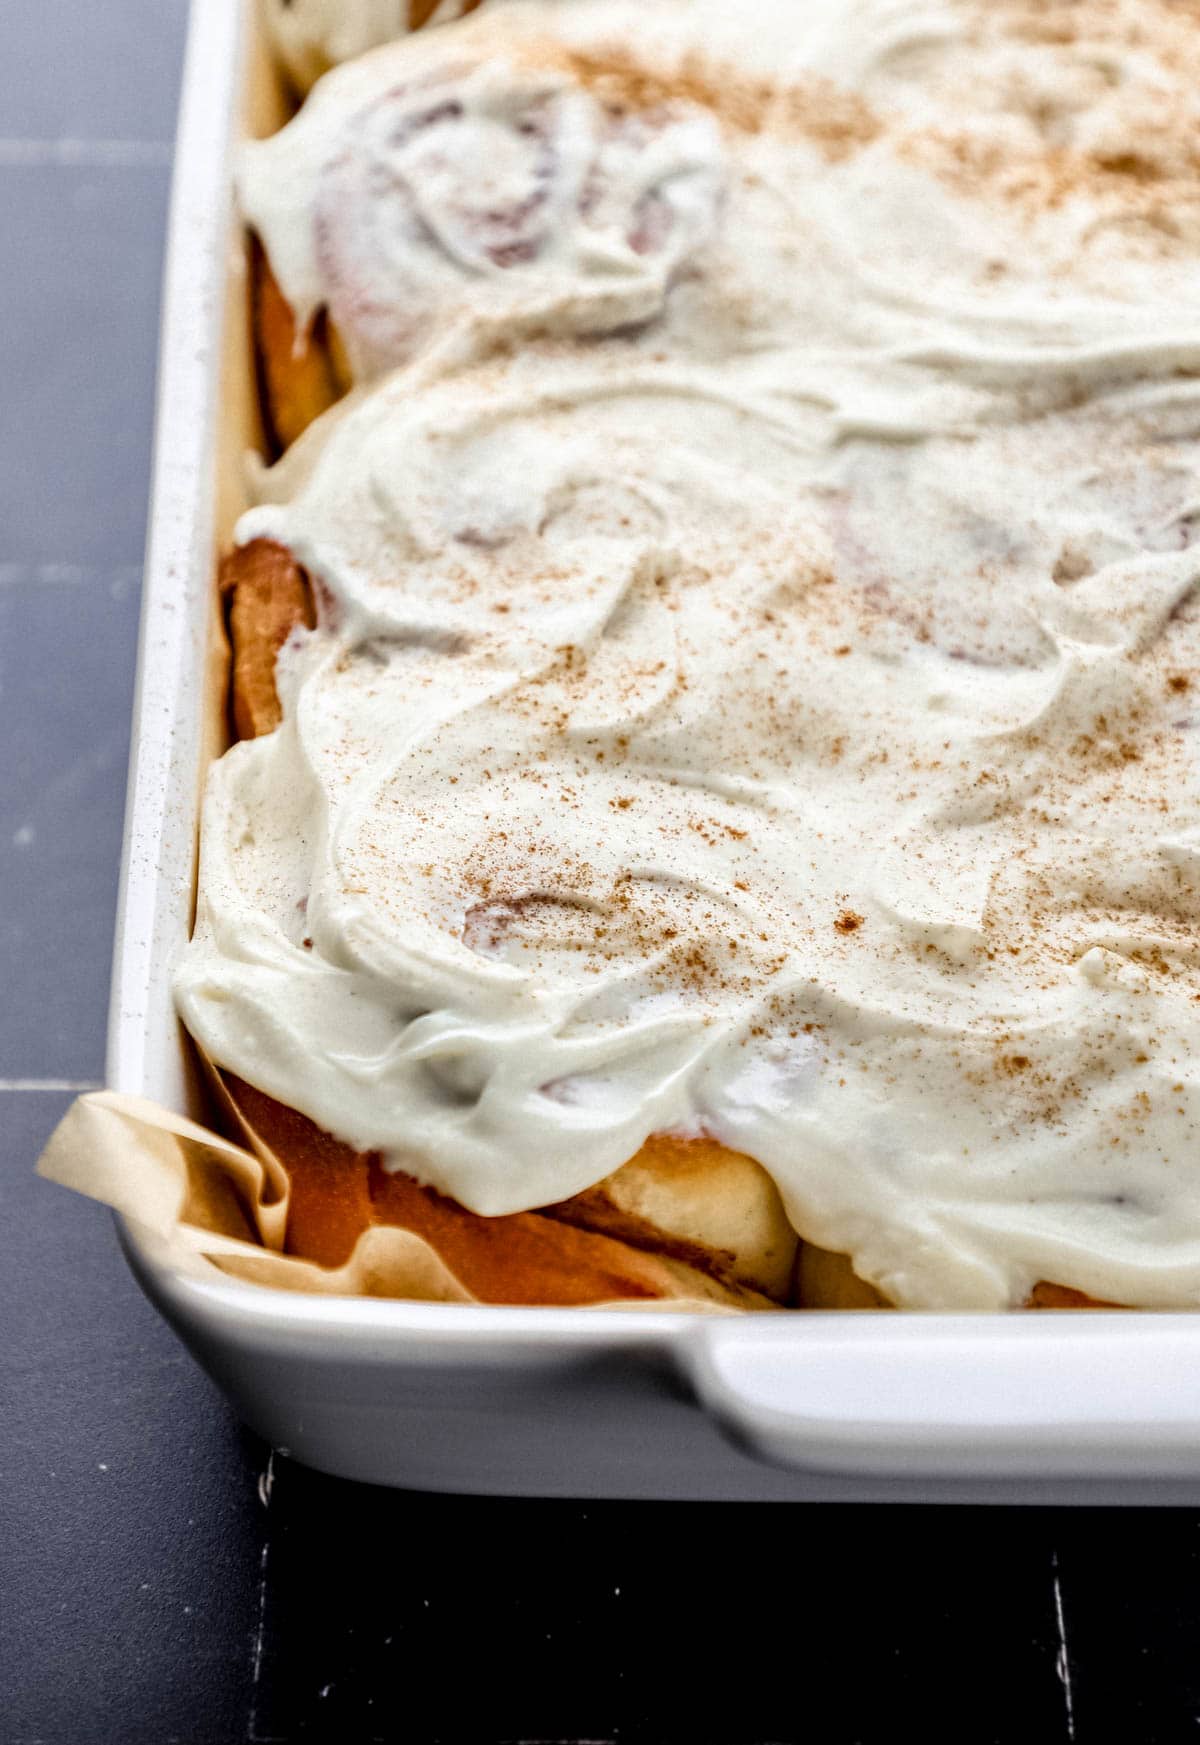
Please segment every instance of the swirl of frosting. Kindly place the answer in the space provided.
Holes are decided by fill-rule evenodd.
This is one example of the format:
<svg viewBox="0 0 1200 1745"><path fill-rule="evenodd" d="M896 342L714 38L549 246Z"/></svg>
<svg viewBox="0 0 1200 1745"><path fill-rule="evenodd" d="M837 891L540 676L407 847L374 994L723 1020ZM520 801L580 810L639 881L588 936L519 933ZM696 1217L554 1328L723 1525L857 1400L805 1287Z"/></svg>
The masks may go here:
<svg viewBox="0 0 1200 1745"><path fill-rule="evenodd" d="M492 65L409 89L394 90L352 119L349 142L327 165L314 207L316 249L332 315L360 379L406 362L471 287L474 318L509 326L515 321L587 333L649 320L657 314L673 276L714 230L721 183L721 147L717 127L703 110L682 106L629 116L610 112L560 78Z"/></svg>
<svg viewBox="0 0 1200 1745"><path fill-rule="evenodd" d="M720 128L705 107L684 101L656 101L640 107L604 100L581 85L566 66L526 64L519 57L464 59L452 32L420 78L377 80L385 87L363 104L325 102L325 86L288 130L249 151L241 179L243 205L265 239L286 291L303 314L327 305L358 381L405 363L454 325L501 333L534 329L589 335L654 319L676 277L712 238L718 223L726 170ZM287 216L303 198L303 241L284 235ZM320 130L320 151L306 154L304 135ZM281 213L278 180L290 180Z"/></svg>

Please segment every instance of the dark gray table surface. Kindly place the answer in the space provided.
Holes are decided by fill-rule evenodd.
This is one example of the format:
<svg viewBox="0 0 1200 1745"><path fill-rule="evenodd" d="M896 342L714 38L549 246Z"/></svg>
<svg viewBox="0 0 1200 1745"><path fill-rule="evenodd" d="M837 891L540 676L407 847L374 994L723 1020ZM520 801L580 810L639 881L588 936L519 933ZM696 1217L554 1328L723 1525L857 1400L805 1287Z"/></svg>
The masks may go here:
<svg viewBox="0 0 1200 1745"><path fill-rule="evenodd" d="M510 1503L395 1494L334 1482L267 1458L137 1293L101 1210L32 1178L37 1149L74 1091L100 1082L150 449L159 275L186 0L4 0L0 8L0 1243L0 1740L5 1745L234 1745L240 1741L619 1740L724 1745L890 1741L911 1727L924 1741L1170 1741L1200 1732L1200 1524L1190 1512L843 1509Z"/></svg>

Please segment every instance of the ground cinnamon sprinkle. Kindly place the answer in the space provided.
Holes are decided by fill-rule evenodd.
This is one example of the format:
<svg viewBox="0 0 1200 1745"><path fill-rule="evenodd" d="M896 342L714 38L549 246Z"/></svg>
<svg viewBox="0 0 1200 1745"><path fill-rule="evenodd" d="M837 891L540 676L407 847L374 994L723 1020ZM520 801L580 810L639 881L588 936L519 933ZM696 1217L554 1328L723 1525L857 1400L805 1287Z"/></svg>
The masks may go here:
<svg viewBox="0 0 1200 1745"><path fill-rule="evenodd" d="M967 128L950 122L893 131L897 153L968 194L1001 199L1029 217L1079 199L1097 206L1099 221L1135 226L1157 246L1170 248L1200 233L1200 120L1193 97L1200 80L1200 17L1194 7L1156 0L988 0L963 9L971 45L981 56L998 57L995 92L1008 116L1026 124L1026 138L993 128L994 103L983 103ZM1149 78L1142 69L1150 62L1170 71L1171 79Z"/></svg>
<svg viewBox="0 0 1200 1745"><path fill-rule="evenodd" d="M623 45L613 43L598 51L568 50L547 46L522 51L523 60L564 68L598 99L616 110L650 110L674 103L692 103L708 110L727 126L752 135L769 127L774 131L810 139L829 161L838 161L875 140L883 125L864 98L813 72L785 85L749 75L745 70L689 53L673 69L648 66Z"/></svg>

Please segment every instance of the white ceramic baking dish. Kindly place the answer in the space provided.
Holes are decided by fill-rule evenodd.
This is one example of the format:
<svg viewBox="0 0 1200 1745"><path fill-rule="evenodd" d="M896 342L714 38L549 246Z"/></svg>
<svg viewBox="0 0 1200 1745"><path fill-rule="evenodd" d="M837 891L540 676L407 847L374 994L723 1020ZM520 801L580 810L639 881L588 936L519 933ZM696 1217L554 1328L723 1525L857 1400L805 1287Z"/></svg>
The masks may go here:
<svg viewBox="0 0 1200 1745"><path fill-rule="evenodd" d="M327 1472L388 1484L502 1494L819 1500L1192 1501L1200 1497L1200 1316L1093 1314L939 1316L867 1313L718 1318L673 1313L493 1309L305 1296L181 1273L139 1227L120 1223L121 1241L139 1282L249 1424L277 1447ZM241 240L231 206L231 153L243 133L277 125L283 105L247 0L203 0L192 9L166 270L155 469L108 1059L109 1084L203 1118L206 1106L169 998L170 971L191 923L198 799L204 768L218 746L204 704L214 644L213 556L242 504L242 453L255 437L254 387L248 362Z"/></svg>

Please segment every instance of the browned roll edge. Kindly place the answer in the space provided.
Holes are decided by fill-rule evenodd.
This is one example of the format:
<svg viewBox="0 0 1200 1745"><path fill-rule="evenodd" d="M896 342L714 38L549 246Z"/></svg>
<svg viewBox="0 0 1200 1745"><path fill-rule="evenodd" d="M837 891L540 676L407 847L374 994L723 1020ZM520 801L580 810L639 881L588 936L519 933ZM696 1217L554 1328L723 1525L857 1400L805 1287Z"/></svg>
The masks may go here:
<svg viewBox="0 0 1200 1745"><path fill-rule="evenodd" d="M227 603L229 635L232 648L231 715L237 738L252 738L275 730L282 717L274 670L280 649L298 625L310 628L316 623L313 601L306 574L282 545L266 539L257 539L228 553L221 563L219 585Z"/></svg>
<svg viewBox="0 0 1200 1745"><path fill-rule="evenodd" d="M409 29L414 31L425 26L436 11L441 0L409 0L408 11L408 19ZM464 16L477 8L482 0L463 0L460 10Z"/></svg>
<svg viewBox="0 0 1200 1745"><path fill-rule="evenodd" d="M377 1154L356 1152L305 1117L226 1072L222 1076L241 1118L280 1160L290 1179L286 1251L332 1269L345 1264L364 1230L378 1224L407 1229L426 1240L470 1293L483 1302L495 1304L577 1306L623 1300L697 1299L743 1309L776 1307L765 1296L730 1283L722 1283L668 1254L651 1255L613 1238L530 1212L483 1218L408 1175L384 1170Z"/></svg>
<svg viewBox="0 0 1200 1745"><path fill-rule="evenodd" d="M249 238L253 336L260 403L265 429L276 455L289 447L310 424L340 398L344 389L339 381L326 312L319 311L307 330L299 332L293 311L278 284L261 241L251 233Z"/></svg>
<svg viewBox="0 0 1200 1745"><path fill-rule="evenodd" d="M894 1306L874 1287L855 1273L849 1255L832 1252L802 1241L797 1260L794 1299L803 1307L845 1310L890 1309ZM1092 1298L1074 1288L1039 1280L1022 1307L1034 1310L1088 1310L1121 1308L1126 1306Z"/></svg>

